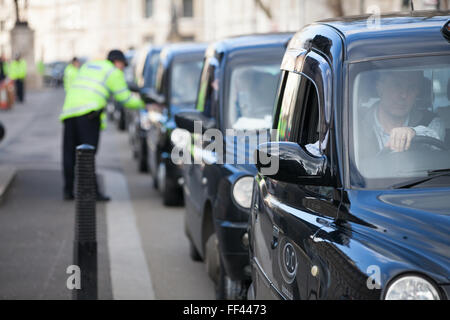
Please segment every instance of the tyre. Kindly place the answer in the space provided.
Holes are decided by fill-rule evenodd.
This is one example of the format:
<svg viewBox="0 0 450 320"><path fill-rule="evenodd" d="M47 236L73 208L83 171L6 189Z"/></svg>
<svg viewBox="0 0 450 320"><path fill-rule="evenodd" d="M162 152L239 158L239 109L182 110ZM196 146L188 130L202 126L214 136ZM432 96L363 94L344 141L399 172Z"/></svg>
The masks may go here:
<svg viewBox="0 0 450 320"><path fill-rule="evenodd" d="M253 283L254 282L250 283L249 287L247 291L247 300L255 300L255 295Z"/></svg>
<svg viewBox="0 0 450 320"><path fill-rule="evenodd" d="M216 288L219 282L220 274L220 262L219 251L218 240L217 236L214 232L208 239L205 245L205 264L208 275L215 284Z"/></svg>
<svg viewBox="0 0 450 320"><path fill-rule="evenodd" d="M164 162L160 162L158 166L157 175L157 186L162 196L163 200L163 204L166 206L177 206L182 204L182 198L180 194L180 190L176 186L170 179L167 179L167 170Z"/></svg>
<svg viewBox="0 0 450 320"><path fill-rule="evenodd" d="M194 261L202 261L202 259L198 251L193 243L191 239L189 239L189 252L190 258Z"/></svg>
<svg viewBox="0 0 450 320"><path fill-rule="evenodd" d="M245 300L247 296L247 289L248 287L245 281L233 280L227 275L222 263L220 263L220 268L218 285L217 283L216 288L216 300Z"/></svg>
<svg viewBox="0 0 450 320"><path fill-rule="evenodd" d="M138 167L138 171L144 173L148 172L149 170L148 165L148 161L147 154L148 156L146 140L142 139L141 137L138 141L138 145L139 151L135 153L137 153Z"/></svg>
<svg viewBox="0 0 450 320"><path fill-rule="evenodd" d="M217 235L214 232L208 239L205 246L205 262L208 275L215 284L216 300L245 300L247 295L247 285L245 281L233 280L227 275L220 257L219 246Z"/></svg>

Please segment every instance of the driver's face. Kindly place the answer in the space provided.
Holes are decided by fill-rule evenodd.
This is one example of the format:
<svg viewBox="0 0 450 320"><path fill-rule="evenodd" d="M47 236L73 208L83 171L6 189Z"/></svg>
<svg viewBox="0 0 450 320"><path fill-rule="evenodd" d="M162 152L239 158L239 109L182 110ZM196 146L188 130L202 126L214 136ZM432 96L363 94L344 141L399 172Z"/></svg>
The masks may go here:
<svg viewBox="0 0 450 320"><path fill-rule="evenodd" d="M399 75L389 75L381 76L377 84L377 87L380 98L380 105L386 113L394 117L406 117L411 110L416 100L418 88L417 81L414 77L409 76L406 74L401 74Z"/></svg>

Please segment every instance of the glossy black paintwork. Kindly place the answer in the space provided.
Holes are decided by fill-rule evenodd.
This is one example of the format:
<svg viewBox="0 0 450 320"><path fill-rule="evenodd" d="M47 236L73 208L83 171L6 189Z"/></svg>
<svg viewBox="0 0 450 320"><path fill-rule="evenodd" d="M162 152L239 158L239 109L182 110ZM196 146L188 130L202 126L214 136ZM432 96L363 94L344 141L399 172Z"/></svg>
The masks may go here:
<svg viewBox="0 0 450 320"><path fill-rule="evenodd" d="M149 96L156 102L151 104L147 107L150 117L150 128L147 137L147 141L149 148L149 166L152 177L156 178L158 166L163 161L166 166L168 183L173 186L175 191L177 191L181 194L181 188L178 184L178 179L182 177L180 167L174 164L170 158L173 145L170 139L170 135L176 127L174 117L181 109L188 108L193 108L193 105L177 105L170 101L170 79L171 69L176 59L187 61L200 61L204 54L207 45L203 43L178 43L164 46L160 54L160 60L155 87L155 90L149 92Z"/></svg>
<svg viewBox="0 0 450 320"><path fill-rule="evenodd" d="M213 231L218 235L220 254L227 275L234 280L249 280L249 273L245 271L245 267L249 265L248 248L243 245L242 238L247 231L248 226L249 210L241 207L234 201L231 193L234 183L243 176L255 176L256 168L254 164L228 164L206 163L202 165L184 165L183 174L185 181L184 189L186 210L186 225L188 235L202 257L204 256L204 244ZM230 69L231 62L251 60L259 55L264 55L275 50L280 50L280 61L286 45L292 34L267 34L243 36L228 38L211 44L206 51L204 73L209 67L214 69L211 75L215 79L203 79L199 87L208 82L218 81L218 88L205 104L203 115L214 120L217 129L221 130L224 135L224 148L231 144L230 140L235 138L225 136L225 127L223 121L225 110L226 100L224 83ZM252 157L251 153L246 157Z"/></svg>
<svg viewBox="0 0 450 320"><path fill-rule="evenodd" d="M300 183L302 182L310 184L313 178L318 178L321 184L327 171L326 165L328 161L325 156L319 157L315 157L310 155L301 148L297 143L291 142L271 142L258 145L257 149L255 153L256 157L256 166L259 172L270 168L267 163L267 159L270 159L278 164L278 171L264 173L265 176L269 176L274 180L293 183Z"/></svg>
<svg viewBox="0 0 450 320"><path fill-rule="evenodd" d="M140 110L125 108L127 115L128 129L130 136L130 140L134 153L138 159L143 158L141 161L147 164L148 158L147 160L148 148L146 139L147 135L147 128L142 127L141 117L147 117L147 110ZM145 96L149 94L149 92L155 88L155 83L152 83L153 74L157 70L153 70L150 62L155 55L159 57L162 47L158 46L151 46L146 54L145 63L139 75L142 79L137 82L143 82L143 86L140 89L140 94L145 100Z"/></svg>
<svg viewBox="0 0 450 320"><path fill-rule="evenodd" d="M449 299L450 264L450 182L448 177L442 177L442 187L405 189L401 190L358 190L349 188L348 144L348 125L346 101L346 69L348 64L360 61L405 56L450 53L450 45L441 33L442 26L450 19L449 13L427 13L381 16L379 29L372 30L367 28L367 16L324 21L308 26L294 36L283 62L282 69L292 72L303 72L309 67L305 64L307 52L315 52L327 60L332 72L332 83L323 85L331 87L332 96L329 107L332 112L329 150L331 171L336 183L319 186L281 182L258 174L254 187L250 228L250 253L252 264L253 293L257 298L294 299L382 299L389 284L399 276L407 274L421 275L435 285L442 299ZM296 262L295 277L289 277L290 260L283 260L283 252L291 252L290 246L294 247ZM370 288L372 283L368 276L379 274L379 288Z"/></svg>

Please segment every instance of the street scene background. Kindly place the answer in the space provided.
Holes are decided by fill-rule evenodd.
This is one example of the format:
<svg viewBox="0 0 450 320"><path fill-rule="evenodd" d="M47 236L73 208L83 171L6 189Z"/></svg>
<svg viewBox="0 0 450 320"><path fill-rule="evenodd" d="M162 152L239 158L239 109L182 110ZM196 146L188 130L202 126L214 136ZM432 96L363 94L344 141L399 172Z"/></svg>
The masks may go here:
<svg viewBox="0 0 450 320"><path fill-rule="evenodd" d="M137 54L152 44L159 45L176 42L208 42L235 35L268 32L297 31L313 21L339 16L410 10L409 1L397 0L178 0L30 0L26 1L0 0L0 54L7 62L19 52L27 60L26 100L0 111L0 120L6 132L0 146L0 299L72 299L72 292L67 288L68 268L73 263L74 219L74 203L62 199L62 124L59 119L65 95L61 79L47 73L57 62L65 66L75 55L85 61L105 58L108 51L114 48ZM97 204L98 268L98 285L99 299L215 299L214 284L209 278L204 263L192 261L189 256L189 244L184 231L184 207L164 207L149 174L138 172L130 147L127 132L119 131L110 118L110 125L101 135L96 165L101 184L112 201ZM415 0L416 9L448 9L450 1Z"/></svg>

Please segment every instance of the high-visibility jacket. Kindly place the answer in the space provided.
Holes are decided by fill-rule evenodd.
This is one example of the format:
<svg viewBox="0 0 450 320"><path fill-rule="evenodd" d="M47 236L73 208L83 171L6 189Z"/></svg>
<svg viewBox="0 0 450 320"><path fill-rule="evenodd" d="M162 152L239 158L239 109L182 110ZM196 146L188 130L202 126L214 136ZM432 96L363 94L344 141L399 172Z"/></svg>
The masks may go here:
<svg viewBox="0 0 450 320"><path fill-rule="evenodd" d="M79 70L79 69L72 64L70 64L65 68L64 72L64 76L63 80L64 86L65 91L67 92L73 81L77 75Z"/></svg>
<svg viewBox="0 0 450 320"><path fill-rule="evenodd" d="M14 60L9 63L8 68L8 77L13 80L21 79L21 80L25 79L25 78L27 74L27 64L25 60L23 59L19 59L21 60Z"/></svg>
<svg viewBox="0 0 450 320"><path fill-rule="evenodd" d="M86 63L82 66L67 92L60 120L63 121L69 118L81 116L89 113L93 111L99 111L105 108L110 95L118 102L129 108L141 108L145 105L141 99L133 97L127 85L123 72L119 69L115 67L113 63L108 60L100 60ZM103 130L106 126L106 117L103 111L101 114L102 126Z"/></svg>

